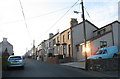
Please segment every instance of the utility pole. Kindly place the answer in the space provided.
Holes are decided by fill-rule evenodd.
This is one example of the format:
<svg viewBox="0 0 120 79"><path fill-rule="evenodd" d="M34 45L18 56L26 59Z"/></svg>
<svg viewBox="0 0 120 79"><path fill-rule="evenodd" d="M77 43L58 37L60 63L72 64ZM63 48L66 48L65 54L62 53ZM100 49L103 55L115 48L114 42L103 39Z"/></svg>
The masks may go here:
<svg viewBox="0 0 120 79"><path fill-rule="evenodd" d="M85 70L88 70L87 65L87 59L86 46L86 31L85 22L84 9L83 0L81 0L82 10L82 15L83 21L83 25L84 31L83 29L84 33L84 39L85 51Z"/></svg>

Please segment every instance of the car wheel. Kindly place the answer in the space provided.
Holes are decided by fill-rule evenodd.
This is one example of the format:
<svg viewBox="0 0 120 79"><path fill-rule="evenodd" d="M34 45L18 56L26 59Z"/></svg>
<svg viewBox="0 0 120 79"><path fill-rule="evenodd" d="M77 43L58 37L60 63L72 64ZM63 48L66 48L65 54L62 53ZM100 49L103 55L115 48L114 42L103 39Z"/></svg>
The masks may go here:
<svg viewBox="0 0 120 79"><path fill-rule="evenodd" d="M113 58L117 58L117 54L115 54L114 53Z"/></svg>
<svg viewBox="0 0 120 79"><path fill-rule="evenodd" d="M102 57L97 58L100 59L102 59Z"/></svg>
<svg viewBox="0 0 120 79"><path fill-rule="evenodd" d="M21 66L20 69L24 69L24 66Z"/></svg>

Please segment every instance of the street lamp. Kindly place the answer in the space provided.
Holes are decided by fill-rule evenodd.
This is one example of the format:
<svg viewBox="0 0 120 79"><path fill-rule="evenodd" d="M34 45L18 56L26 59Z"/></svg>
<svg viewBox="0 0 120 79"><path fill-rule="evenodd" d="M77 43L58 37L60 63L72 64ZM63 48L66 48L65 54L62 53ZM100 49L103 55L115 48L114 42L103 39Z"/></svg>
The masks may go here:
<svg viewBox="0 0 120 79"><path fill-rule="evenodd" d="M82 10L82 13L83 25L84 36L84 40L85 50L85 70L88 70L87 65L87 59L86 46L86 33L85 20L84 11L83 0L81 0ZM81 12L74 11L74 13L78 13L76 14L80 13L81 13Z"/></svg>
<svg viewBox="0 0 120 79"><path fill-rule="evenodd" d="M79 14L77 13L81 13L82 12L74 11L74 13Z"/></svg>

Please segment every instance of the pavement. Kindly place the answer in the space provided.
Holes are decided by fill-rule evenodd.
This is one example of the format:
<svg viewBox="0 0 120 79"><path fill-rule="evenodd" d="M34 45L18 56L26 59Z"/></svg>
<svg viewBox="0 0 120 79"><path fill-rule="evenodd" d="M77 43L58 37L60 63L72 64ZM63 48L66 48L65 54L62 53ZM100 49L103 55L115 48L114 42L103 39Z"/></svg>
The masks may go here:
<svg viewBox="0 0 120 79"><path fill-rule="evenodd" d="M69 66L74 68L78 68L84 70L85 70L85 62L81 61L83 62L79 61L78 62L74 62L62 63L59 65ZM109 75L113 77L119 77L120 79L120 73L117 71L92 71L94 72L101 73L107 75Z"/></svg>
<svg viewBox="0 0 120 79"><path fill-rule="evenodd" d="M85 69L85 62L70 62L66 63L63 63L59 65L64 65L73 67L78 68Z"/></svg>

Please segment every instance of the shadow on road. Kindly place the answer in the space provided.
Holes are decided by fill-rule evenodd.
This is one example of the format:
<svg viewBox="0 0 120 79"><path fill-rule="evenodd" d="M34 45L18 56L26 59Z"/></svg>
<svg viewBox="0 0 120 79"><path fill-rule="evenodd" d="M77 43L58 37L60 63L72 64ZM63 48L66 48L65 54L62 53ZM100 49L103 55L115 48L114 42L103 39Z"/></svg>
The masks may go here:
<svg viewBox="0 0 120 79"><path fill-rule="evenodd" d="M24 68L22 67L13 67L6 69L9 71L20 70L24 70Z"/></svg>

